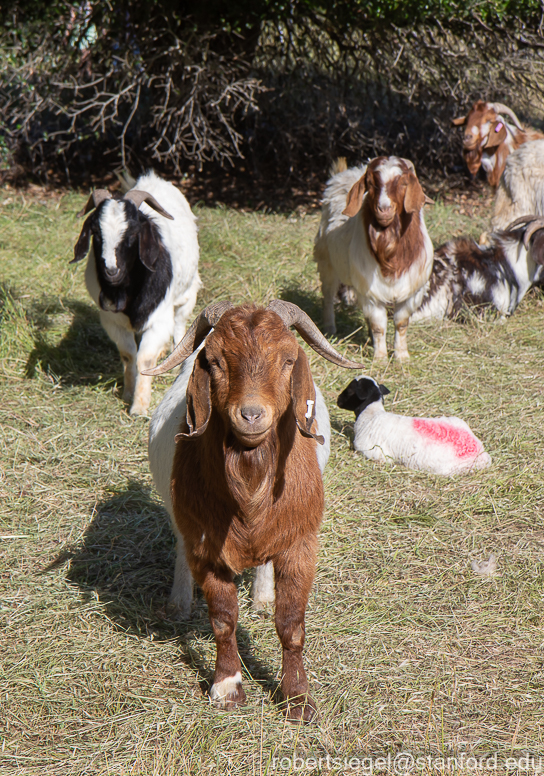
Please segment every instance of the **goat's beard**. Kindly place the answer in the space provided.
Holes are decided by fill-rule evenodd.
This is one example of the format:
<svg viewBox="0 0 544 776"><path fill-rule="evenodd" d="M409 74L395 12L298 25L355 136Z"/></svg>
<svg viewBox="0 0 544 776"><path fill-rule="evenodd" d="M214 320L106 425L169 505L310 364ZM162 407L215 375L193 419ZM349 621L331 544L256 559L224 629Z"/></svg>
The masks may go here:
<svg viewBox="0 0 544 776"><path fill-rule="evenodd" d="M274 488L278 459L278 439L276 431L272 429L263 442L254 448L246 448L230 434L225 443L225 475L230 492L238 504L243 515L249 521L253 520L260 512L268 510L272 504L274 496Z"/></svg>

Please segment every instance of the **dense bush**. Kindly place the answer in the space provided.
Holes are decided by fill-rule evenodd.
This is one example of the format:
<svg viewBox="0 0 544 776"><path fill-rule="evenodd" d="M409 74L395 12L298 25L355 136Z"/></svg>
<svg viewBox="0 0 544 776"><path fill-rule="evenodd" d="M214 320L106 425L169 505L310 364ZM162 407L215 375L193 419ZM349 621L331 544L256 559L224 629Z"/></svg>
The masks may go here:
<svg viewBox="0 0 544 776"><path fill-rule="evenodd" d="M88 0L75 5L64 0L20 1L0 11L0 152L5 170L44 177L60 170L70 181L85 178L91 170L126 165L135 170L150 163L181 174L189 163L230 163L246 155L254 172L269 169L286 179L318 169L324 172L331 157L341 152L355 159L379 153L399 152L435 171L459 166L458 139L451 140L449 118L479 96L507 101L525 119L539 124L543 61L542 6L537 0L466 2L451 0L375 0L370 2L338 0L208 0L187 4L166 0L150 0L145 4Z"/></svg>

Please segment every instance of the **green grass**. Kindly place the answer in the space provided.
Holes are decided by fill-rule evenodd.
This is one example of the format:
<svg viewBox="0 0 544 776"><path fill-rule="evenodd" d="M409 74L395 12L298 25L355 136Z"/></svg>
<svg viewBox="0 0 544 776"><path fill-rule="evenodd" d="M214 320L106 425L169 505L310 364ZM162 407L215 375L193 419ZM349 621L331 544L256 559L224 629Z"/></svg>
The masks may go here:
<svg viewBox="0 0 544 776"><path fill-rule="evenodd" d="M201 594L189 624L165 622L160 615L173 575L173 543L168 521L151 483L146 455L147 418L131 419L119 397L122 366L84 289L82 265L68 265L80 225L74 218L84 196L0 194L0 258L2 266L0 520L0 772L32 776L76 774L263 774L290 772L273 768L273 757L351 757L407 750L416 753L500 753L501 757L544 749L541 708L544 689L544 477L542 320L544 298L533 291L509 321L471 318L465 323L413 325L409 330L410 366L373 366L366 327L358 310L339 309L339 350L359 359L392 390L386 407L411 415L460 414L484 442L494 461L490 470L453 480L371 463L349 449L353 416L336 408L335 398L352 376L309 352L312 368L328 402L333 426L332 454L325 478L327 501L316 580L308 611L305 663L320 711L320 723L300 729L285 723L275 702L281 655L272 620L255 616L249 609L250 574L241 576L239 639L249 705L235 714L212 710L205 695L213 670L214 644ZM203 286L196 312L215 299L265 302L277 295L298 303L319 323L321 319L320 289L310 250L319 215L264 215L200 208L199 215ZM459 213L464 204L438 204L426 213L435 244L459 232L478 235L486 226L485 211ZM475 576L470 564L493 553L498 557L498 573L489 579ZM171 381L172 376L154 382L153 408Z"/></svg>

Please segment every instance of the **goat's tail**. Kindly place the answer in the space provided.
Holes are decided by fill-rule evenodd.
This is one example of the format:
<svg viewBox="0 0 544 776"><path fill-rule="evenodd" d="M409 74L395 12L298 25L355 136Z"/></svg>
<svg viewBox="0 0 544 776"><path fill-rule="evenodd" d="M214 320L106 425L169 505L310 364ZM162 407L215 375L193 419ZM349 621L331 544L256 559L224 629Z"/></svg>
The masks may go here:
<svg viewBox="0 0 544 776"><path fill-rule="evenodd" d="M339 157L335 159L331 165L329 172L330 176L336 175L336 174L347 170L348 168L347 161L345 157Z"/></svg>

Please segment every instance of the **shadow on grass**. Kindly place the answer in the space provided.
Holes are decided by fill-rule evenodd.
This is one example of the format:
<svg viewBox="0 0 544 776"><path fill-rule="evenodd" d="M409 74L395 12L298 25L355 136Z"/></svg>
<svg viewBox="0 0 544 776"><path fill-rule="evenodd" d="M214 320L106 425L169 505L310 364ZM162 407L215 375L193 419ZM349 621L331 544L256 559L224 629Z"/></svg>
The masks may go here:
<svg viewBox="0 0 544 776"><path fill-rule="evenodd" d="M115 383L121 376L121 363L117 350L106 334L100 323L98 312L92 305L68 299L53 299L45 297L34 303L28 313L28 317L33 325L34 347L28 358L25 373L28 378L34 378L37 368L41 368L46 374L50 374L63 385L90 385ZM51 340L57 339L56 334L64 330L63 318L71 317L71 323L58 344L51 344Z"/></svg>
<svg viewBox="0 0 544 776"><path fill-rule="evenodd" d="M196 671L203 694L209 689L213 680L213 666L207 656L192 643L195 636L203 636L213 643L214 638L207 614L207 608L200 589L195 586L195 597L191 619L185 622L174 622L163 619L160 613L167 601L172 583L175 557L174 539L167 513L151 496L148 489L136 482L130 482L126 490L97 505L91 522L85 533L81 544L62 553L44 569L44 573L65 564L70 561L66 579L80 590L86 602L100 600L110 621L121 630L145 639L152 634L155 640L178 639L182 662ZM280 698L279 687L267 667L253 654L250 634L238 624L237 637L240 656L251 677L278 703ZM251 576L248 572L236 581L248 584Z"/></svg>
<svg viewBox="0 0 544 776"><path fill-rule="evenodd" d="M341 301L335 304L335 315L337 330L335 337L340 340L347 338L355 345L366 346L371 343L367 325L360 310L354 306L348 305ZM323 326L323 300L320 294L303 290L294 283L283 287L278 295L281 299L294 303L307 313L321 330Z"/></svg>

